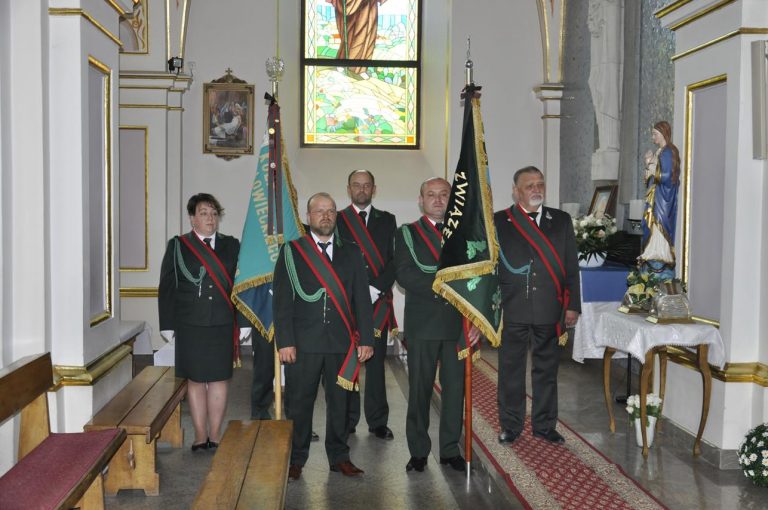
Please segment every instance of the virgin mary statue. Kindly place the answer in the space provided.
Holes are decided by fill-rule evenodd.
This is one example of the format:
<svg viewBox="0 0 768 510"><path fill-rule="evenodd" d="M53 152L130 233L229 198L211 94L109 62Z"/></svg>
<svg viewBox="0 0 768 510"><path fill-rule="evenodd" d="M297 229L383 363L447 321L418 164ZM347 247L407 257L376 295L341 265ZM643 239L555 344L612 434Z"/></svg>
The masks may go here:
<svg viewBox="0 0 768 510"><path fill-rule="evenodd" d="M642 253L638 258L640 273L652 273L660 281L672 280L675 276L675 258L674 245L680 172L680 160L678 148L671 142L671 128L668 122L660 121L654 125L652 132L652 140L658 147L655 153L648 152L645 156L646 168L645 178L646 184L645 209L642 220L643 236Z"/></svg>

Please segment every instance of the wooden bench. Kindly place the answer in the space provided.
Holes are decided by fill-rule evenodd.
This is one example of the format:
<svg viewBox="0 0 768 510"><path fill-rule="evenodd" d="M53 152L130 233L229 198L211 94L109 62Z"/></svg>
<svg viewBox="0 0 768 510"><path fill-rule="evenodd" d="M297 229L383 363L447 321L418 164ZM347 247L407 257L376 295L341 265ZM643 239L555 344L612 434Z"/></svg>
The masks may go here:
<svg viewBox="0 0 768 510"><path fill-rule="evenodd" d="M193 504L194 509L205 510L215 508L219 510L236 509L283 509L284 505L292 440L293 422L284 420L243 421L233 420L229 424L213 459L210 470Z"/></svg>
<svg viewBox="0 0 768 510"><path fill-rule="evenodd" d="M173 367L150 366L145 368L103 407L84 428L88 431L119 427L129 434L127 440L109 464L109 476L105 483L105 494L114 495L121 489L143 489L146 495L159 495L159 476L156 471L156 440L168 442L175 448L183 446L180 403L187 390L187 380L175 377Z"/></svg>
<svg viewBox="0 0 768 510"><path fill-rule="evenodd" d="M83 510L104 509L104 498L102 472L126 438L126 433L118 428L91 432L69 433L50 433L47 392L53 385L53 374L50 353L23 358L0 370L0 423L20 412L18 461L0 480L0 507L4 510L37 508L46 509L67 509L77 506Z"/></svg>

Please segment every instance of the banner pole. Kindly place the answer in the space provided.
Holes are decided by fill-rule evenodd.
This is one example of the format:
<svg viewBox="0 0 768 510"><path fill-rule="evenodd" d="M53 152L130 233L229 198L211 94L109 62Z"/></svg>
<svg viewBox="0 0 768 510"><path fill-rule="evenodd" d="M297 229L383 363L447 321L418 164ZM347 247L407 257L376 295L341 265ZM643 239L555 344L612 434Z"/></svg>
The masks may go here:
<svg viewBox="0 0 768 510"><path fill-rule="evenodd" d="M282 419L282 380L281 365L275 339L273 340L274 358L274 391L275 417L278 421Z"/></svg>
<svg viewBox="0 0 768 510"><path fill-rule="evenodd" d="M466 471L467 482L469 481L471 472L472 452L472 356L470 347L470 353L465 359L465 449Z"/></svg>

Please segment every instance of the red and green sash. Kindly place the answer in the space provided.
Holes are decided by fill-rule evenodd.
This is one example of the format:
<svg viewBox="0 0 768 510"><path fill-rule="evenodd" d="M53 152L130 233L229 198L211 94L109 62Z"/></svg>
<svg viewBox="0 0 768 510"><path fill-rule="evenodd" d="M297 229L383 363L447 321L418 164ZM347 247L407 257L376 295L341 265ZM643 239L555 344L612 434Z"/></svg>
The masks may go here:
<svg viewBox="0 0 768 510"><path fill-rule="evenodd" d="M384 270L385 262L368 229L360 216L351 205L341 211L340 215L363 254L375 278ZM374 333L376 338L382 338L382 332L388 330L396 332L397 324L394 312L392 289L388 289L380 299L375 302L373 311Z"/></svg>
<svg viewBox="0 0 768 510"><path fill-rule="evenodd" d="M548 238L530 216L518 204L506 211L511 223L533 248L538 254L554 283L558 301L562 308L560 319L556 325L556 330L559 342L564 346L564 339L567 340L564 317L570 300L569 290L565 288L566 274L564 266L557 252Z"/></svg>
<svg viewBox="0 0 768 510"><path fill-rule="evenodd" d="M422 216L419 220L409 225L412 231L422 240L429 250L434 258L435 263L439 263L442 246L442 235L426 216ZM470 323L465 318L462 323L462 334L459 338L456 346L458 358L463 359L470 355L475 359L477 348L472 349L469 342L468 335Z"/></svg>
<svg viewBox="0 0 768 510"><path fill-rule="evenodd" d="M233 285L233 282L231 278L223 264L212 248L205 243L192 231L179 237L178 238L201 263L228 305L234 314L235 309L230 297ZM235 319L234 321L233 338L233 355L234 364L237 368L241 366L239 351L239 328Z"/></svg>
<svg viewBox="0 0 768 510"><path fill-rule="evenodd" d="M327 296L333 303L344 323L349 336L350 346L340 371L337 377L337 383L346 390L355 391L359 390L358 384L359 366L357 351L359 336L349 299L343 285L328 259L322 253L310 235L306 235L290 242L291 248L300 255L325 291Z"/></svg>
<svg viewBox="0 0 768 510"><path fill-rule="evenodd" d="M435 263L439 262L440 257L440 253L442 249L442 235L426 216L422 216L419 220L410 224L411 229L422 239L434 258Z"/></svg>

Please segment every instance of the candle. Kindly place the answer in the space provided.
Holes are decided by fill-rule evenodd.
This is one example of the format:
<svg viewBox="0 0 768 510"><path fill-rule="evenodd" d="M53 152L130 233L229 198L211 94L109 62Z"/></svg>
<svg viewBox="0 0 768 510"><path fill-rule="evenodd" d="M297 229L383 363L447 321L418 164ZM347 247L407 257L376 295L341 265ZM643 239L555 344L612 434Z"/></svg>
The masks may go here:
<svg viewBox="0 0 768 510"><path fill-rule="evenodd" d="M643 214L645 202L641 199L634 199L629 201L629 219L636 220L640 220Z"/></svg>

